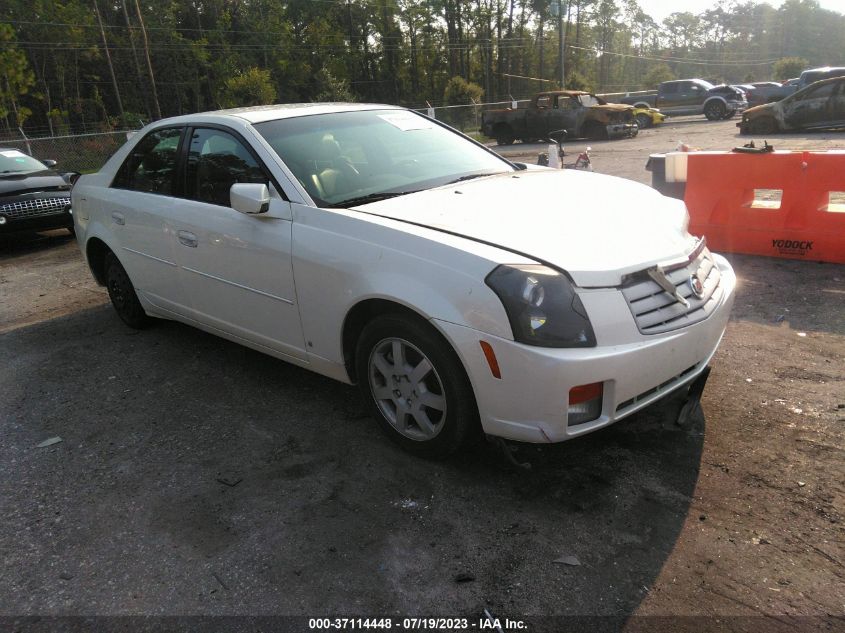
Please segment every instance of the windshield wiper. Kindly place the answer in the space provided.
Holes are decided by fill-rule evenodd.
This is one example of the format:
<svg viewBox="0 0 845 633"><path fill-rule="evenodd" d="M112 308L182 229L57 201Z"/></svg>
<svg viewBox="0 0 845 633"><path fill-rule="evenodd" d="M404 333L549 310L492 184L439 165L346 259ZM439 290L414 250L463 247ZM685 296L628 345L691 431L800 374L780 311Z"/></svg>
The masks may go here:
<svg viewBox="0 0 845 633"><path fill-rule="evenodd" d="M446 183L446 185L450 185L469 180L487 176L495 175L499 173L506 173L504 172L488 172L490 173L471 174L465 175L453 180Z"/></svg>
<svg viewBox="0 0 845 633"><path fill-rule="evenodd" d="M417 192L418 191L400 191L398 192L380 192L372 193L344 200L328 205L328 208L340 208L352 206L384 200Z"/></svg>

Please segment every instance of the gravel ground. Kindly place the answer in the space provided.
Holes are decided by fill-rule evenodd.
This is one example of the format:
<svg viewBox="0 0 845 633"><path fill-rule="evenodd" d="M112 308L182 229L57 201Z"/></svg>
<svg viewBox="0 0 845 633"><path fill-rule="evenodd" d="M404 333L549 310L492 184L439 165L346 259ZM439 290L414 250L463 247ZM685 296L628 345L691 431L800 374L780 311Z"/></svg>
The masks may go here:
<svg viewBox="0 0 845 633"><path fill-rule="evenodd" d="M57 233L4 239L0 245L0 416L0 616L134 615L463 616L475 622L485 609L502 618L529 617L529 631L602 630L784 631L845 629L845 509L845 266L730 255L740 279L736 306L703 397L703 414L682 427L674 423L679 402L672 398L599 433L558 446L521 446L518 457L533 464L531 470L514 469L483 441L449 462L434 463L409 457L383 438L360 404L355 390L182 325L164 322L143 332L128 331L106 305L107 297L91 280L73 239ZM671 150L681 140L698 147L726 149L742 143L732 122L711 123L689 119L642 132L636 139L592 144L595 170L650 182L644 166L648 153ZM783 135L772 142L785 149L842 147L845 134ZM499 150L533 162L541 146L516 145ZM10 629L57 628L57 620L23 620ZM605 616L601 619L554 620L538 616ZM36 445L57 435L63 441L41 449ZM573 141L566 149L573 154L585 144ZM572 556L577 566L554 562ZM289 626L307 631L304 621Z"/></svg>

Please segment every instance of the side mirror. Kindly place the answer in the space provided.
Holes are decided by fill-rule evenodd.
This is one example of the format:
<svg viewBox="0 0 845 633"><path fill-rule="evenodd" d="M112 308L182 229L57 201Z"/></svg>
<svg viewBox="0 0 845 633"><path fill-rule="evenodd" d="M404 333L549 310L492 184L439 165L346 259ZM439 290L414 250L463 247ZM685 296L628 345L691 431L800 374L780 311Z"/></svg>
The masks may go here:
<svg viewBox="0 0 845 633"><path fill-rule="evenodd" d="M45 160L41 161L46 167L51 168L55 167L57 165L57 161L53 160Z"/></svg>
<svg viewBox="0 0 845 633"><path fill-rule="evenodd" d="M259 183L234 183L230 189L230 204L233 209L241 213L248 214L259 214L268 212L270 203L270 195L267 185Z"/></svg>

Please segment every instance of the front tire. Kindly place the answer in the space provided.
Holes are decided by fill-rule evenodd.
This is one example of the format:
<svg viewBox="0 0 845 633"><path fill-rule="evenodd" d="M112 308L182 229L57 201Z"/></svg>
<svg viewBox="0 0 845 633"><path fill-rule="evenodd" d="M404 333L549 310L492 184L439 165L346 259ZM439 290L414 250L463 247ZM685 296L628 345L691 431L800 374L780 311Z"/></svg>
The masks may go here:
<svg viewBox="0 0 845 633"><path fill-rule="evenodd" d="M131 281L121 263L113 253L109 252L105 257L106 285L111 302L120 319L127 325L135 329L142 329L150 324L151 319L145 312L138 299Z"/></svg>
<svg viewBox="0 0 845 633"><path fill-rule="evenodd" d="M405 450L424 457L439 459L447 457L462 445L478 422L477 407L471 386L461 363L454 351L428 324L397 314L379 316L364 327L356 347L356 374L361 392L385 433Z"/></svg>
<svg viewBox="0 0 845 633"><path fill-rule="evenodd" d="M778 131L777 121L771 117L762 117L750 120L745 128L748 134L763 135L772 134Z"/></svg>
<svg viewBox="0 0 845 633"><path fill-rule="evenodd" d="M652 118L648 115L644 113L639 113L641 114L636 115L636 121L638 126L640 130L652 127L653 123Z"/></svg>
<svg viewBox="0 0 845 633"><path fill-rule="evenodd" d="M608 140L608 132L606 126L594 121L589 123L585 126L584 135L591 140Z"/></svg>
<svg viewBox="0 0 845 633"><path fill-rule="evenodd" d="M726 105L717 99L706 104L704 108L704 114L707 119L711 121L715 121L723 119L727 111Z"/></svg>

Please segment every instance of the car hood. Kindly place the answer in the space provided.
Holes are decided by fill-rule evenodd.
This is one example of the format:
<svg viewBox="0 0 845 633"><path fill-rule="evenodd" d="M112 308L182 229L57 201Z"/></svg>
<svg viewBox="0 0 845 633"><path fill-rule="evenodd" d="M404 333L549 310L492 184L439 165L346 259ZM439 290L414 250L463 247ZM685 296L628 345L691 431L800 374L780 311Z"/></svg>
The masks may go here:
<svg viewBox="0 0 845 633"><path fill-rule="evenodd" d="M661 263L682 258L693 249L694 239L686 232L687 214L683 202L663 196L650 187L625 179L573 170L531 170L491 176L360 206L359 210L444 231L503 248L555 266L566 271L578 285L585 287L619 286L624 275Z"/></svg>
<svg viewBox="0 0 845 633"><path fill-rule="evenodd" d="M594 105L588 108L592 110L615 111L622 111L633 110L633 106L624 104L601 104L599 105Z"/></svg>
<svg viewBox="0 0 845 633"><path fill-rule="evenodd" d="M41 191L53 191L70 190L70 185L59 174L51 170L45 170L37 172L31 172L20 174L15 173L9 174L0 174L0 196L5 196L23 193Z"/></svg>
<svg viewBox="0 0 845 633"><path fill-rule="evenodd" d="M772 103L762 104L749 108L743 112L743 119L748 119L753 118L765 113L770 113L780 110L779 102L774 102Z"/></svg>

